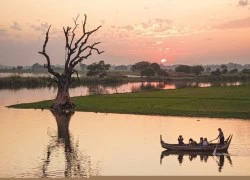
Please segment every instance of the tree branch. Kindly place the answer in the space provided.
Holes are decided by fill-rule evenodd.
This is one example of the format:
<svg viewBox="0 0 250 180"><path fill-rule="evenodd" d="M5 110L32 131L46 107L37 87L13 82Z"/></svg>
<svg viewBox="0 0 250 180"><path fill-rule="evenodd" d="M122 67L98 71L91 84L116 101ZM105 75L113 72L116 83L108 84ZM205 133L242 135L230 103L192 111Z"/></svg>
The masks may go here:
<svg viewBox="0 0 250 180"><path fill-rule="evenodd" d="M75 73L76 73L78 81L78 84L80 82L79 75L78 76L78 71L74 69L72 69L71 74L71 75Z"/></svg>
<svg viewBox="0 0 250 180"><path fill-rule="evenodd" d="M71 66L74 62L75 61L79 58L80 58L81 53L82 53L88 49L88 48L97 50L98 54L100 54L104 52L105 51L100 52L98 49L94 48L94 46L99 44L102 42L93 43L90 47L90 45L85 47L85 48L82 49L82 48L84 44L84 41L79 48L77 55L71 60L70 64Z"/></svg>
<svg viewBox="0 0 250 180"><path fill-rule="evenodd" d="M87 17L85 13L84 15L85 19L84 18L84 22L82 22L83 34L87 33L86 32L85 28L86 26Z"/></svg>
<svg viewBox="0 0 250 180"><path fill-rule="evenodd" d="M98 43L94 43L90 46L86 46L84 49L80 50L75 58L71 60L70 65L71 68L73 69L75 66L76 65L82 61L83 59L87 59L91 54L92 56L92 50L94 50L99 54L105 53L103 52L105 51L100 51L98 48L94 47L102 42L96 42ZM81 54L82 53L87 50L88 48L89 50L89 51L86 55L82 56L80 56Z"/></svg>
<svg viewBox="0 0 250 180"><path fill-rule="evenodd" d="M72 52L71 56L74 52L75 54L75 52L78 47L78 52L76 56L75 57L74 59L73 57L73 61L78 58L83 51L81 51L82 47L86 44L87 44L87 42L91 34L95 32L101 28L103 26L99 26L93 30L88 32L87 33L85 29L87 18L86 14L84 15L85 17L84 23L82 23L83 33L83 35L76 41L75 46L76 47L72 48ZM83 40L85 36L86 36L85 40L82 42L80 46L79 47L79 43ZM72 66L72 59L70 63Z"/></svg>
<svg viewBox="0 0 250 180"><path fill-rule="evenodd" d="M75 31L77 28L79 24L77 24L77 21L80 15L79 13L75 20L73 17L73 19L75 26L73 30L72 31L72 35L73 33L72 38L70 43L70 47L71 47L75 37Z"/></svg>
<svg viewBox="0 0 250 180"><path fill-rule="evenodd" d="M75 19L73 18L74 23L74 27L72 28L68 26L63 28L65 39L65 45L66 55L65 68L64 75L66 75L69 79L73 72L74 73L78 73L74 69L75 66L84 59L86 59L90 56L92 55L93 51L97 52L97 54L101 54L105 51L101 51L95 46L101 43L99 42L93 43L92 45L88 45L88 41L91 35L95 32L99 30L102 26L98 26L98 27L90 31L86 32L87 15L85 13L84 17L84 21L82 23L82 34L79 39L76 39L76 31L79 26L77 22L79 18L79 13ZM46 52L46 48L48 41L49 37L50 25L46 34L45 41L43 46L43 50L39 52L40 54L44 55L48 63L44 66L48 69L48 72L52 74L59 79L63 78L61 77L63 76L56 72L51 68L50 59L50 58Z"/></svg>
<svg viewBox="0 0 250 180"><path fill-rule="evenodd" d="M46 48L48 41L49 37L49 33L51 26L52 25L50 25L46 33L45 42L44 42L42 51L37 52L41 54L44 56L45 56L45 57L47 61L47 65L46 63L45 68L47 68L49 73L53 75L59 79L61 78L60 74L56 72L51 68L50 59L50 58L46 52Z"/></svg>
<svg viewBox="0 0 250 180"><path fill-rule="evenodd" d="M71 45L69 43L69 38L70 34L69 33L71 28L69 27L68 26L66 30L64 26L63 29L65 37L65 50L67 54L65 65L65 69L67 72L68 66L68 62L70 61L71 51Z"/></svg>
<svg viewBox="0 0 250 180"><path fill-rule="evenodd" d="M72 46L75 36L75 31L77 28L79 24L77 24L77 21L80 15L79 13L75 20L73 17L73 20L75 25L74 29L72 31L72 36L70 44L68 42L68 37L70 36L69 32L65 33L66 42L67 45L68 43L68 48L69 50L67 52L67 58L65 64L65 70L68 71L70 59L73 53L74 55L75 51L77 48L82 39L85 37L85 30L86 20L87 16L85 14L85 19L83 25L83 34L76 42L74 48L72 48ZM65 32L65 30L63 31Z"/></svg>

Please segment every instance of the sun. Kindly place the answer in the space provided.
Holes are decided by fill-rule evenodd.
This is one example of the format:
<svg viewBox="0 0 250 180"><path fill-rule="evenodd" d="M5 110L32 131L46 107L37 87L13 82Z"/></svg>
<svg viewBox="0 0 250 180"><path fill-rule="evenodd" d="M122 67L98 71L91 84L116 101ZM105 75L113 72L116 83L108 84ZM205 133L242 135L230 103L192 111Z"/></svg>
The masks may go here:
<svg viewBox="0 0 250 180"><path fill-rule="evenodd" d="M168 60L165 59L161 59L161 62L164 63Z"/></svg>

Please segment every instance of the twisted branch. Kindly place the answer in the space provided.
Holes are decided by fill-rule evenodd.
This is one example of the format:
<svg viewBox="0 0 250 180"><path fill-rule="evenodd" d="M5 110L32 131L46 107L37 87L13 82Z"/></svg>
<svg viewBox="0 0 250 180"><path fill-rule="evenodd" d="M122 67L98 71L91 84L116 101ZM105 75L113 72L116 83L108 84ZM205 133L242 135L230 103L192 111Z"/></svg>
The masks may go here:
<svg viewBox="0 0 250 180"><path fill-rule="evenodd" d="M46 60L47 60L47 64L44 65L45 68L47 68L49 73L53 75L59 79L61 78L60 74L56 72L51 68L50 59L50 58L46 52L46 47L48 42L49 36L49 30L50 32L51 25L50 25L46 33L45 42L44 42L42 51L37 52L45 56Z"/></svg>
<svg viewBox="0 0 250 180"><path fill-rule="evenodd" d="M105 51L99 51L99 49L95 47L94 46L101 43L102 42L95 43L91 45L87 45L89 38L94 32L98 31L101 27L102 26L99 26L96 28L90 31L86 32L86 28L87 16L85 13L84 18L84 22L82 22L82 34L79 39L75 41L74 47L72 47L75 36L75 31L78 27L79 24L77 22L79 15L75 18L77 19L73 19L75 25L72 31L72 37L70 43L69 42L70 30L68 31L64 31L65 33L65 37L67 34L66 42L67 40L68 48L67 46L68 50L67 59L65 65L65 70L69 70L70 71L80 62L84 59L87 59L91 54L92 50L94 50L99 54L103 53ZM81 56L86 50L90 49L89 53L86 55L85 56ZM73 54L75 55L73 56L75 57L71 58Z"/></svg>
<svg viewBox="0 0 250 180"><path fill-rule="evenodd" d="M76 39L76 34L75 32L79 26L77 22L80 15L78 13L78 15L75 19L73 18L74 23L74 27L73 28L68 26L63 28L65 39L66 58L64 75L66 75L70 78L73 73L77 73L77 77L79 75L78 74L74 67L83 60L88 58L88 57L92 55L93 51L97 52L97 54L101 54L105 51L100 51L96 46L102 42L97 42L90 45L88 45L88 41L90 37L94 32L98 31L101 27L100 25L96 28L90 31L86 32L86 27L87 17L86 13L84 16L84 20L82 23L82 35L78 38L80 39ZM46 52L46 48L48 41L49 37L50 25L46 34L45 40L42 51L38 52L43 55L44 55L48 63L44 66L48 69L48 72L54 75L57 79L61 79L63 76L56 72L51 68L50 59L50 58Z"/></svg>
<svg viewBox="0 0 250 180"><path fill-rule="evenodd" d="M79 75L78 76L78 71L74 69L71 71L71 75L75 73L77 75L78 83L80 82Z"/></svg>
<svg viewBox="0 0 250 180"><path fill-rule="evenodd" d="M75 58L71 61L72 65L70 66L74 67L83 60L88 58L88 57L92 55L92 50L94 50L99 54L105 53L103 52L105 51L100 51L99 49L94 46L101 43L102 42L98 42L91 45L92 46L87 46L82 50L80 51L79 55L75 60ZM86 55L82 56L80 56L81 53L87 50L88 49L89 49L88 53Z"/></svg>
<svg viewBox="0 0 250 180"><path fill-rule="evenodd" d="M77 28L79 24L77 24L77 21L80 15L79 13L75 20L73 17L73 19L75 26L73 30L72 31L72 35L73 33L72 38L70 43L70 47L71 47L75 37L75 31Z"/></svg>

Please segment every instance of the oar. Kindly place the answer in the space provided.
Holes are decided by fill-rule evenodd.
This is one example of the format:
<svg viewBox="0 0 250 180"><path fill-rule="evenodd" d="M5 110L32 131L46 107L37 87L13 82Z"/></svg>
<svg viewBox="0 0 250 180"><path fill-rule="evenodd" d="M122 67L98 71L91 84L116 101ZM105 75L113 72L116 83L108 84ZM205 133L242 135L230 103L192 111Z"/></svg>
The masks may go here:
<svg viewBox="0 0 250 180"><path fill-rule="evenodd" d="M216 155L216 152L219 142L218 142L215 149L214 148L213 155Z"/></svg>
<svg viewBox="0 0 250 180"><path fill-rule="evenodd" d="M208 141L211 142L217 139L218 138Z"/></svg>

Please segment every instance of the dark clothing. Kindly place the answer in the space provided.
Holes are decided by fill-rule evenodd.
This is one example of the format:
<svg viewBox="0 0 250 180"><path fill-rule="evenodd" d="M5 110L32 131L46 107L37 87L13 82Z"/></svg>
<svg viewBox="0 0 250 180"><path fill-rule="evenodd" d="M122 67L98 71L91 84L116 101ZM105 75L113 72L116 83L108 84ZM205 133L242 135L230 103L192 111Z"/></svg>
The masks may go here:
<svg viewBox="0 0 250 180"><path fill-rule="evenodd" d="M203 141L205 140L200 140L199 145L203 146L201 145L203 145Z"/></svg>
<svg viewBox="0 0 250 180"><path fill-rule="evenodd" d="M197 145L197 143L198 142L194 141L190 144L195 145Z"/></svg>
<svg viewBox="0 0 250 180"><path fill-rule="evenodd" d="M218 143L221 145L225 144L224 143L224 135L222 131L220 131L218 137L220 142Z"/></svg>
<svg viewBox="0 0 250 180"><path fill-rule="evenodd" d="M190 140L189 145L198 145L196 141L191 141Z"/></svg>
<svg viewBox="0 0 250 180"><path fill-rule="evenodd" d="M220 137L220 145L223 145L224 143L224 136Z"/></svg>
<svg viewBox="0 0 250 180"><path fill-rule="evenodd" d="M179 137L178 140L178 144L180 145L184 145L183 139L184 141L184 139Z"/></svg>

